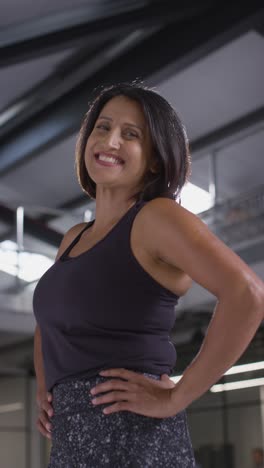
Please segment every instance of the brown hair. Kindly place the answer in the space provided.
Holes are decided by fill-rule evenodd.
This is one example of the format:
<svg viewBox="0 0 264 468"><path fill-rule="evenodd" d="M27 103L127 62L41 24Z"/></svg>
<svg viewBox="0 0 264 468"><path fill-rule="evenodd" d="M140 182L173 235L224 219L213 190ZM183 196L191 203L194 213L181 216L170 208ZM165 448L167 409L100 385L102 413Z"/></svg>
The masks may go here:
<svg viewBox="0 0 264 468"><path fill-rule="evenodd" d="M108 101L117 96L123 95L140 103L148 125L151 137L153 148L153 158L157 161L159 169L157 173L149 172L147 173L142 191L134 194L132 198L148 201L157 197L166 197L176 200L180 195L181 189L188 180L191 172L191 160L188 141L184 126L179 117L168 101L156 92L140 84L132 82L133 83L123 83L104 88L100 92L93 100L84 118L79 134L76 147L76 157L75 161L78 180L82 188L92 199L96 199L96 184L90 177L86 169L84 156L87 140L93 129L96 121L102 109Z"/></svg>

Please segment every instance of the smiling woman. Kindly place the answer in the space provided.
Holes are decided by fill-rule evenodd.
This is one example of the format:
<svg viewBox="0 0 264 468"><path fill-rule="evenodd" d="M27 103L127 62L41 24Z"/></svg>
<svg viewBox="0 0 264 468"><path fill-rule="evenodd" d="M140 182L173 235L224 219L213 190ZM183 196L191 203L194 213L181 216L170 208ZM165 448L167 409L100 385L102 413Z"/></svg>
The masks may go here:
<svg viewBox="0 0 264 468"><path fill-rule="evenodd" d="M107 185L115 183L115 190L124 190L128 193L138 187L139 193L142 189L146 173L153 170L152 163L152 146L150 134L147 127L142 109L139 103L124 96L116 96L105 104L102 113L100 113L93 129L87 140L84 156L84 160L86 172L96 185L96 197L99 207L101 198L105 192ZM117 170L102 170L98 171L98 167L94 163L95 159L100 166L110 166ZM94 227L94 230L98 224L98 218Z"/></svg>
<svg viewBox="0 0 264 468"><path fill-rule="evenodd" d="M190 173L190 158L184 126L168 102L154 91L135 84L122 84L103 90L91 105L82 125L76 149L76 165L78 178L83 190L96 201L96 216L93 221L73 226L65 235L58 252L55 264L42 276L35 289L33 303L37 324L35 342L35 365L38 385L37 400L40 410L37 424L41 434L53 439L49 468L76 467L148 467L195 468L195 463L185 412L186 407L201 395L231 367L249 343L263 318L264 304L264 284L243 261L214 235L200 219L175 202ZM218 302L201 350L175 386L169 377L175 365L176 352L169 338L175 319L175 308L179 298L191 287L192 279L216 296Z"/></svg>
<svg viewBox="0 0 264 468"><path fill-rule="evenodd" d="M191 172L191 160L186 132L183 124L175 111L165 99L157 93L142 86L130 84L119 84L106 89L95 99L85 117L80 131L76 149L76 161L77 175L82 188L92 198L96 199L96 183L87 169L85 159L87 140L97 135L105 138L110 134L114 147L111 146L111 153L117 153L120 149L118 139L119 137L132 148L134 144L141 145L144 156L151 163L140 188L137 193L132 193L130 199L137 198L147 200L160 196L164 196L176 200L189 177ZM113 127L118 120L120 124L113 133Z"/></svg>

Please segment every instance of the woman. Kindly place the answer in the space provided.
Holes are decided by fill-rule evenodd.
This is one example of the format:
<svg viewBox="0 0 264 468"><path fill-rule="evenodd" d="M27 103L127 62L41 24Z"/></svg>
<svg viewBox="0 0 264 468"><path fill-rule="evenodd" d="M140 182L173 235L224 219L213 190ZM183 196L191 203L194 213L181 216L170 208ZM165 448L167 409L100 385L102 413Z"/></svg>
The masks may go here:
<svg viewBox="0 0 264 468"><path fill-rule="evenodd" d="M96 201L96 217L92 222L77 224L66 233L59 249L56 262L41 278L35 290L33 304L37 322L34 355L38 389L37 400L40 409L37 425L41 433L52 440L49 468L70 467L165 467L190 468L195 466L185 412L186 407L210 388L242 354L254 335L263 318L264 302L264 284L245 263L213 234L199 218L175 202L190 173L190 158L185 130L179 118L168 102L154 91L135 84L121 84L102 90L90 107L82 125L76 151L77 174L83 190ZM169 377L175 364L175 350L168 337L174 322L174 310L179 298L191 287L192 279L215 295L218 301L204 341L199 353L185 371L180 382L174 385Z"/></svg>

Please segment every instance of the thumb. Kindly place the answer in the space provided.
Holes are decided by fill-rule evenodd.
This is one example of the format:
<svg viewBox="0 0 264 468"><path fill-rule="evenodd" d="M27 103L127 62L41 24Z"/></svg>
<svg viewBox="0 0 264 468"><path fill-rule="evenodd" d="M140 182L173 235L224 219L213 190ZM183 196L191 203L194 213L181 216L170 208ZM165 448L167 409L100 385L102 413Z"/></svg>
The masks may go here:
<svg viewBox="0 0 264 468"><path fill-rule="evenodd" d="M52 400L52 394L48 392L47 393L47 398L48 402L51 402Z"/></svg>
<svg viewBox="0 0 264 468"><path fill-rule="evenodd" d="M162 374L161 377L160 381L164 384L165 388L172 388L176 385L174 383L167 374Z"/></svg>

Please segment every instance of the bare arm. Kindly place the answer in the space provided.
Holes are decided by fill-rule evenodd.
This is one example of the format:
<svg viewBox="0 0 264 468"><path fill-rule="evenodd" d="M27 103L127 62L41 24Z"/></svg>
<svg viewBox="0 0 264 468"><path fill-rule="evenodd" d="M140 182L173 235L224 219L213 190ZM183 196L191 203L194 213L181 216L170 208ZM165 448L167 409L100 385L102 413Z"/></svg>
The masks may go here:
<svg viewBox="0 0 264 468"><path fill-rule="evenodd" d="M217 304L200 351L184 373L180 381L172 389L170 379L163 373L159 382L141 375L136 372L121 368L101 371L100 375L107 377L118 377L123 380L116 379L97 384L91 391L92 395L105 393L92 400L93 404L113 403L103 409L104 415L120 411L130 411L147 416L162 418L175 415L204 393L212 384L216 382L239 357L252 339L264 316L264 282L234 252L212 233L198 217L171 200L162 198L157 198L150 201L138 214L142 245L154 259L161 260L175 268L175 282L178 281L179 271L183 272L184 281L188 284L190 278L215 295L217 299Z"/></svg>
<svg viewBox="0 0 264 468"><path fill-rule="evenodd" d="M52 400L52 394L47 391L42 351L41 336L40 326L36 325L34 337L34 365L37 384L36 401L39 408L39 413L37 421L37 429L46 437L51 438L50 431L51 427L50 418L53 414L53 409L51 404ZM65 235L58 250L55 261L60 257L67 247L84 226L84 224L82 223L71 228Z"/></svg>
<svg viewBox="0 0 264 468"><path fill-rule="evenodd" d="M37 384L37 393L44 392L46 392L46 386L44 369L42 353L41 346L41 336L40 329L38 325L36 325L35 333L34 338L34 364L36 376Z"/></svg>
<svg viewBox="0 0 264 468"><path fill-rule="evenodd" d="M245 350L255 334L263 318L264 303L262 300L258 300L246 286L241 285L240 292L238 287L234 291L232 295L222 297L216 306L205 337L199 352L185 371L182 378L175 389L175 403L180 396L184 407L188 406L191 402L198 398L212 386L237 360Z"/></svg>
<svg viewBox="0 0 264 468"><path fill-rule="evenodd" d="M182 378L173 391L175 407L185 407L200 396L227 371L242 354L252 339L264 317L264 283L249 267L246 263L210 231L207 227L199 218L171 200L155 199L149 203L148 217L146 212L144 238L149 240L152 244L152 249L160 258L188 274L192 279L215 295L217 299L217 304L200 351L190 365L185 371Z"/></svg>
<svg viewBox="0 0 264 468"><path fill-rule="evenodd" d="M46 386L44 369L42 353L41 344L41 335L40 330L38 324L35 329L34 342L34 364L36 376L37 385L36 400L39 410L38 418L36 422L37 427L41 434L51 439L51 435L50 433L51 427L50 418L53 414L53 409L51 404L52 400L52 396L51 393L47 392Z"/></svg>

